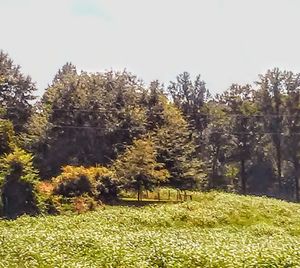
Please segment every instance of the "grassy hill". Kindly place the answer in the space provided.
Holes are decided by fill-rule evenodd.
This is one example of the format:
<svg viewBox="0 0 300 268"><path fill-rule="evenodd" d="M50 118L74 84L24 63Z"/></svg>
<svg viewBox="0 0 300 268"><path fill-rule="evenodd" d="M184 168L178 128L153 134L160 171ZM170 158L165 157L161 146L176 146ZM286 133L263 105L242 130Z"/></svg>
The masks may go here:
<svg viewBox="0 0 300 268"><path fill-rule="evenodd" d="M194 201L174 204L156 204L138 207L132 206L107 206L97 211L79 215L51 216L33 218L27 217L22 217L14 221L1 220L0 225L0 267L154 267L300 267L300 205L272 199L213 192L196 194Z"/></svg>

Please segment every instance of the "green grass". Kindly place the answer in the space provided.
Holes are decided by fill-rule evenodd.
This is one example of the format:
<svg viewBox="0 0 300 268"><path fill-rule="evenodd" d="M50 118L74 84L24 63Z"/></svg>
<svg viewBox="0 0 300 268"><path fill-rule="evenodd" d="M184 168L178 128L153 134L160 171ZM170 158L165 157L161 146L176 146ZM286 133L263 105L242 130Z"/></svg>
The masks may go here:
<svg viewBox="0 0 300 268"><path fill-rule="evenodd" d="M38 218L22 217L14 221L0 221L0 267L154 267L300 267L300 205L272 199L212 192L193 195L194 201L174 204L170 203L154 203L150 205L138 207L132 206L125 206L130 200L118 206L108 206L97 211L79 215L36 217Z"/></svg>

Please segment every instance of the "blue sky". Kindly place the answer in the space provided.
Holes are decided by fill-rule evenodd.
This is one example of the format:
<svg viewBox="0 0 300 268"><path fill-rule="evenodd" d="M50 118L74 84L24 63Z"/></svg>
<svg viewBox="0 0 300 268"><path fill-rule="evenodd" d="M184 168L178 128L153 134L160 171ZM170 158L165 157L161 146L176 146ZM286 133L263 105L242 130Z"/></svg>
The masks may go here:
<svg viewBox="0 0 300 268"><path fill-rule="evenodd" d="M69 60L80 69L88 71L102 71L112 69L121 70L125 68L142 78L148 83L157 78L166 84L182 71L189 71L192 75L201 74L212 92L220 92L228 88L232 82L250 83L257 79L258 74L264 72L269 68L277 67L300 72L300 41L299 32L300 18L298 14L300 9L300 1L294 0L150 0L6 0L0 0L0 23L1 27L0 48L9 53L16 63L20 64L24 72L31 75L36 82L41 93L61 66Z"/></svg>

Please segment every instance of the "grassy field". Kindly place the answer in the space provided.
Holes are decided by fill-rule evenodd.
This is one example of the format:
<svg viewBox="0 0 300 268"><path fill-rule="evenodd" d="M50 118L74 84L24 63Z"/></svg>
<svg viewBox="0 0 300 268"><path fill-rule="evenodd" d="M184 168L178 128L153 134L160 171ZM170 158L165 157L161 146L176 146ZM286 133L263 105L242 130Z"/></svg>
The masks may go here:
<svg viewBox="0 0 300 268"><path fill-rule="evenodd" d="M232 194L212 192L194 195L194 201L173 204L167 203L146 205L138 207L132 206L125 206L131 202L127 201L122 205L114 206L107 206L97 211L79 215L51 216L31 218L23 216L15 221L0 221L0 267L154 267L300 267L300 205L285 202L266 198L240 196Z"/></svg>

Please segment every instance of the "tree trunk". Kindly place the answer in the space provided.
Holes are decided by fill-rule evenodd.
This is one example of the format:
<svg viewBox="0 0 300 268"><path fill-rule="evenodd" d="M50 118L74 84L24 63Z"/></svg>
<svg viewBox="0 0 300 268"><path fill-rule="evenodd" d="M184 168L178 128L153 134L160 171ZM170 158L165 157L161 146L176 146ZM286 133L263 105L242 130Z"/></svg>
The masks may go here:
<svg viewBox="0 0 300 268"><path fill-rule="evenodd" d="M299 185L299 163L296 159L296 161L294 161L295 177L294 175L295 181L295 193L296 201L299 202L300 200Z"/></svg>
<svg viewBox="0 0 300 268"><path fill-rule="evenodd" d="M210 188L214 188L214 182L216 174L215 168L216 170L215 166L216 168L216 160L213 161L212 170L212 176L210 186Z"/></svg>
<svg viewBox="0 0 300 268"><path fill-rule="evenodd" d="M215 179L217 172L217 163L220 149L219 146L216 150L215 158L213 159L212 168L212 176L210 184L210 188L214 188L215 186Z"/></svg>
<svg viewBox="0 0 300 268"><path fill-rule="evenodd" d="M296 201L299 202L300 202L300 198L299 187L299 178L298 173L300 172L297 172L297 175L295 177L295 185L296 197Z"/></svg>
<svg viewBox="0 0 300 268"><path fill-rule="evenodd" d="M281 157L281 135L282 134L278 133L276 135L276 145L277 163L277 168L278 174L277 173L278 186L278 190L280 196L282 193L281 174L282 176ZM274 93L275 100L275 104L276 118L276 125L278 130L282 129L281 128L282 119L280 117L280 108L281 104L280 93L277 91L279 89L276 87L277 90Z"/></svg>
<svg viewBox="0 0 300 268"><path fill-rule="evenodd" d="M281 196L282 190L281 177L282 173L281 160L281 145L280 140L279 142L276 146L277 160L277 172L278 170L277 174L278 186L278 191Z"/></svg>
<svg viewBox="0 0 300 268"><path fill-rule="evenodd" d="M136 187L138 194L138 201L141 201L142 199L142 179L140 175L139 174L136 178L137 182Z"/></svg>
<svg viewBox="0 0 300 268"><path fill-rule="evenodd" d="M140 189L138 189L138 201L140 201Z"/></svg>
<svg viewBox="0 0 300 268"><path fill-rule="evenodd" d="M247 181L245 169L245 160L241 160L241 179L242 189L242 193L245 194L247 193Z"/></svg>
<svg viewBox="0 0 300 268"><path fill-rule="evenodd" d="M138 201L141 201L142 199L142 191L140 185L138 188Z"/></svg>

